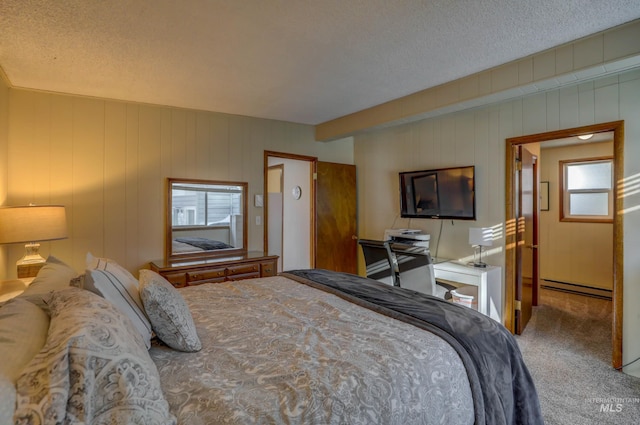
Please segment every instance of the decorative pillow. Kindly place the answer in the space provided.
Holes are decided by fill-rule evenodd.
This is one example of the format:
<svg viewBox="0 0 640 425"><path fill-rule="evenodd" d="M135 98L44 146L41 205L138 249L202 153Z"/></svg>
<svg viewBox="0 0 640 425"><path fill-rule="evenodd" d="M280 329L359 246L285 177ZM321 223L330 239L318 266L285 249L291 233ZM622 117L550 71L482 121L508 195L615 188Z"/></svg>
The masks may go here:
<svg viewBox="0 0 640 425"><path fill-rule="evenodd" d="M51 323L46 344L24 369L17 382L17 401L14 423L44 424L55 423L80 423L100 425L113 424L176 424L176 418L170 414L168 404L162 394L158 372L146 349L141 337L133 328L130 320L111 303L88 291L72 287L51 293L50 300Z"/></svg>
<svg viewBox="0 0 640 425"><path fill-rule="evenodd" d="M53 256L49 256L44 266L39 271L37 275L31 283L20 296L20 297L28 300L42 308L46 311L48 307L44 301L50 291L62 289L69 287L72 279L78 276L78 273L72 268L60 260Z"/></svg>
<svg viewBox="0 0 640 425"><path fill-rule="evenodd" d="M15 384L22 370L44 346L49 326L49 316L41 309L34 304L23 299L15 298L3 304L0 310L0 424L7 424L12 423L12 419L15 408L16 396Z"/></svg>
<svg viewBox="0 0 640 425"><path fill-rule="evenodd" d="M146 312L151 322L152 327L156 334L165 344L179 351L192 352L199 351L202 347L189 309L182 295L168 281L158 274L150 270L142 269L140 273L140 295Z"/></svg>
<svg viewBox="0 0 640 425"><path fill-rule="evenodd" d="M127 315L144 340L147 350L151 346L150 342L152 334L152 330L151 325L145 313L138 289L138 281L125 269L112 260L94 257L90 254L87 255L87 268L84 281L84 288L101 296L111 302Z"/></svg>

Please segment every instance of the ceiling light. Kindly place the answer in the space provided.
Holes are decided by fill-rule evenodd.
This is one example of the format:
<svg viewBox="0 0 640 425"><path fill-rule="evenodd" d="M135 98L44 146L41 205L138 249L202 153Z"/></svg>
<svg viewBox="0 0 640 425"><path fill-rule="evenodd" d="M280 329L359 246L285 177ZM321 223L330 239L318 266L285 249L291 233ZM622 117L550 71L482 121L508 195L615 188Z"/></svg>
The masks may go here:
<svg viewBox="0 0 640 425"><path fill-rule="evenodd" d="M583 135L579 135L578 138L582 140L587 140L593 137L594 134L585 134Z"/></svg>

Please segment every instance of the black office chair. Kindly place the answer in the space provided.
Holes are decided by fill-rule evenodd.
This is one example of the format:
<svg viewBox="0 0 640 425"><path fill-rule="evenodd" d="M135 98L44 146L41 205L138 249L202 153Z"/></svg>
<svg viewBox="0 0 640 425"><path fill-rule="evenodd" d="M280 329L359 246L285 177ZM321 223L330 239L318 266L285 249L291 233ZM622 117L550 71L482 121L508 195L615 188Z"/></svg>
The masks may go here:
<svg viewBox="0 0 640 425"><path fill-rule="evenodd" d="M366 277L373 279L395 286L400 286L398 276L398 269L395 263L395 257L391 251L389 241L380 241L376 240L360 239L358 242L362 248L366 266Z"/></svg>
<svg viewBox="0 0 640 425"><path fill-rule="evenodd" d="M437 282L435 278L435 273L432 260L428 249L424 247L400 243L390 243L390 249L395 258L398 267L399 275L399 286L445 299L450 298L449 291L455 287Z"/></svg>

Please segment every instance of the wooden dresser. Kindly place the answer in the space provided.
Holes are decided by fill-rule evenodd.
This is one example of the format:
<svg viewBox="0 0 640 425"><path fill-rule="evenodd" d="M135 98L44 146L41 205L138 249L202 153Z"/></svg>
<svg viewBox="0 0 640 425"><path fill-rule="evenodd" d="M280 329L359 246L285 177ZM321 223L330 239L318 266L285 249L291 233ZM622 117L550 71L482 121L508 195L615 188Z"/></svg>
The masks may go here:
<svg viewBox="0 0 640 425"><path fill-rule="evenodd" d="M169 261L159 260L150 263L150 268L161 275L176 287L180 287L210 283L216 283L261 277L275 276L277 272L277 262L278 256L272 255L267 255L263 252L255 251L249 251L239 254L197 259L190 259Z"/></svg>

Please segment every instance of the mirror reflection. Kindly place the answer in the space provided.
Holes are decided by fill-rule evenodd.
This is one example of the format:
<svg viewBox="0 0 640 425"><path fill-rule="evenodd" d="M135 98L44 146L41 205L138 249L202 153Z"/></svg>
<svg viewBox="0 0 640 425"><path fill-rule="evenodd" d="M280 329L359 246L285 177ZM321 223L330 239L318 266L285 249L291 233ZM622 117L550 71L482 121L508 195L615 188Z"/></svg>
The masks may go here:
<svg viewBox="0 0 640 425"><path fill-rule="evenodd" d="M247 182L234 182L176 179L169 179L168 189L167 220L167 259L189 256L209 256L225 254L246 249L246 202Z"/></svg>

